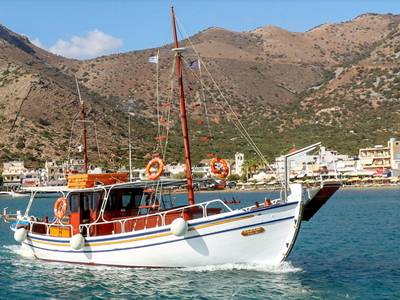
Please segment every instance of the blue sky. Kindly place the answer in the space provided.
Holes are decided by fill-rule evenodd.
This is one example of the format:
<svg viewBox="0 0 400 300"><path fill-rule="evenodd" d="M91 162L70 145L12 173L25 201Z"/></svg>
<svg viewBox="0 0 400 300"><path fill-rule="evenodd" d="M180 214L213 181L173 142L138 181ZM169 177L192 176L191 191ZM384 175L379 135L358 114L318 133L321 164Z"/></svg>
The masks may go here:
<svg viewBox="0 0 400 300"><path fill-rule="evenodd" d="M304 32L323 23L336 23L348 21L364 13L400 14L400 1L336 0L325 1L309 0L250 0L246 1L230 0L208 0L202 1L188 0L172 1L118 0L0 0L0 24L17 33L27 35L32 42L47 50L67 57L83 59L109 54L133 51L162 46L166 41L170 28L170 6L174 6L175 12L186 33L190 36L210 27L219 27L238 32L253 30L261 26L272 25L296 32Z"/></svg>

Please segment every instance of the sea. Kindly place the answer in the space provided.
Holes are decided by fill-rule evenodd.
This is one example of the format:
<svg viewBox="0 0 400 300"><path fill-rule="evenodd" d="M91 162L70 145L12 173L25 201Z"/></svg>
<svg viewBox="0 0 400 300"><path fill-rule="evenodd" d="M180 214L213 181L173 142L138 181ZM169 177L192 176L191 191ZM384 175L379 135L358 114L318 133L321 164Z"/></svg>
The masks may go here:
<svg viewBox="0 0 400 300"><path fill-rule="evenodd" d="M28 255L14 239L9 227L10 223L4 223L0 228L0 299L261 299L400 299L400 188L344 189L338 191L316 215L308 222L303 222L295 245L287 261L278 266L273 266L262 264L230 264L178 269L139 269L80 265L44 262ZM233 197L241 201L241 205L247 205L255 201L263 201L264 197L274 198L268 191L205 194L196 194L197 202L210 197L229 200ZM23 198L8 198L3 196L0 200L0 210L7 206L10 213L20 209L23 213L29 199ZM34 201L41 201L37 209L51 214L55 199L43 198ZM178 193L176 201L182 201L187 196ZM236 249L226 249L227 256Z"/></svg>

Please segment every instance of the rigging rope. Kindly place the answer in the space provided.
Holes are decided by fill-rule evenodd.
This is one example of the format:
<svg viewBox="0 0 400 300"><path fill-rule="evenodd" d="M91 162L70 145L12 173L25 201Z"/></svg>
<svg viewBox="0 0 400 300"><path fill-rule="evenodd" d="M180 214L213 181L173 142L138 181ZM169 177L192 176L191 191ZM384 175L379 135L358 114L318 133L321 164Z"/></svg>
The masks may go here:
<svg viewBox="0 0 400 300"><path fill-rule="evenodd" d="M228 119L232 121L235 126L243 135L247 141L252 147L260 157L267 166L272 170L272 169L268 162L252 139L242 123L223 94L218 85L205 65L204 66L205 70L218 90L220 95L221 95L228 107L230 111L234 118L230 118L230 115L225 111L224 106L220 104L218 100L213 96L209 89L207 90L215 101L221 106L225 114L227 115ZM198 58L200 62L203 62L201 58L196 49L191 41L190 37L188 36L176 15L174 15L179 25L182 29L185 34L187 39L192 47Z"/></svg>
<svg viewBox="0 0 400 300"><path fill-rule="evenodd" d="M70 135L69 145L68 149L67 164L67 171L69 168L70 155L71 149L72 138L74 127L75 122L78 116L82 112L78 112L74 118L72 123Z"/></svg>

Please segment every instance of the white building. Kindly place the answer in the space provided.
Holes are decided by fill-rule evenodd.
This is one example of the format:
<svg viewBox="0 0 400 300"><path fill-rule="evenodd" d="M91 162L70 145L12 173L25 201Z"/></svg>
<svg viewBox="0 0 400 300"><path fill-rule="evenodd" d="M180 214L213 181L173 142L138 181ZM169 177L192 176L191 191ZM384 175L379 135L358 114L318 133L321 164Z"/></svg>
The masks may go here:
<svg viewBox="0 0 400 300"><path fill-rule="evenodd" d="M238 153L238 151L235 155L235 174L238 174L240 176L242 175L244 160L244 154L242 153Z"/></svg>
<svg viewBox="0 0 400 300"><path fill-rule="evenodd" d="M327 150L326 147L321 146L318 152L313 154L305 153L291 157L289 161L289 166L293 177L300 178L306 176L318 176L322 173L324 175L335 174L336 170L338 170L338 165L346 170L350 172L356 170L357 163L353 159L349 159L348 155L339 155L335 150ZM284 172L284 156L276 158L274 168L279 176L283 176ZM298 149L292 149L289 153L295 152ZM344 163L339 164L339 162L345 162ZM347 170L346 167L346 162L347 164Z"/></svg>

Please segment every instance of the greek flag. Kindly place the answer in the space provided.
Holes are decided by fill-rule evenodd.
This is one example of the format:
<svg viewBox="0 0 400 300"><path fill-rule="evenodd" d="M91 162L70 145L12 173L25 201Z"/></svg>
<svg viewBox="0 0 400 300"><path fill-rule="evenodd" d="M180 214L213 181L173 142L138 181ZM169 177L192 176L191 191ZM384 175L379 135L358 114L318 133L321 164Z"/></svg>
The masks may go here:
<svg viewBox="0 0 400 300"><path fill-rule="evenodd" d="M189 67L193 69L198 69L199 67L199 60L197 60L189 63Z"/></svg>
<svg viewBox="0 0 400 300"><path fill-rule="evenodd" d="M151 63L157 64L158 62L158 55L153 55L155 56L151 56L148 58L148 62Z"/></svg>

